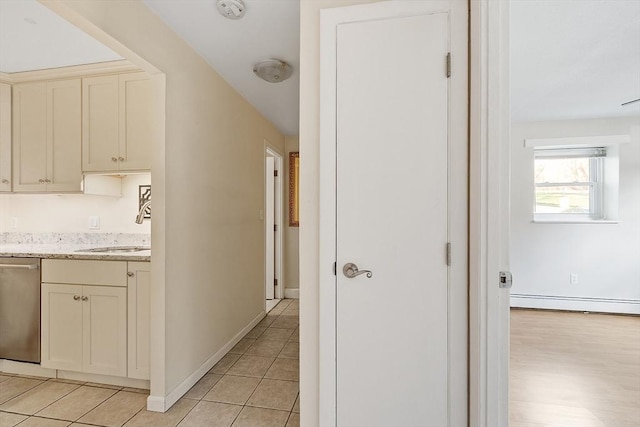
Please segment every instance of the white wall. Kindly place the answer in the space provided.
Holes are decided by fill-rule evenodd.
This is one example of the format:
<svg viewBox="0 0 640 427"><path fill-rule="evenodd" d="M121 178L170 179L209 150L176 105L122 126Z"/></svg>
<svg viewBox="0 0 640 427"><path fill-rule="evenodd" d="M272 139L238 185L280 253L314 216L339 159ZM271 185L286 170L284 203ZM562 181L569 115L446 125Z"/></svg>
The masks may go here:
<svg viewBox="0 0 640 427"><path fill-rule="evenodd" d="M127 175L123 178L111 178L122 182L122 197L101 196L80 194L0 194L0 232L15 232L36 233L40 232L81 233L135 233L150 234L150 222L146 221L140 225L135 223L135 218L138 211L138 185L151 185L150 174ZM89 230L89 216L100 216L100 230ZM17 228L12 228L12 218L17 218Z"/></svg>
<svg viewBox="0 0 640 427"><path fill-rule="evenodd" d="M521 123L512 125L511 204L511 267L514 278L512 293L512 306L542 308L640 313L640 117L629 118ZM619 224L550 224L532 223L533 199L533 148L524 148L524 140L528 138L550 138L631 134L632 142L619 145ZM579 284L570 285L570 273L578 273Z"/></svg>
<svg viewBox="0 0 640 427"><path fill-rule="evenodd" d="M289 136L285 138L285 168L284 172L285 188L285 230L284 236L285 240L285 289L299 289L299 279L299 227L288 226L289 204L289 152L299 152L299 137Z"/></svg>

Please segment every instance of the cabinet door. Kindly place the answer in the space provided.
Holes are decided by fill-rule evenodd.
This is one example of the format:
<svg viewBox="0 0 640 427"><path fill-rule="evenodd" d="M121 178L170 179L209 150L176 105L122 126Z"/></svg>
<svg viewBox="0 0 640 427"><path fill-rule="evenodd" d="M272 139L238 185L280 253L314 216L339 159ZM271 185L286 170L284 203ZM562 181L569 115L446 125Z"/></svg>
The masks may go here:
<svg viewBox="0 0 640 427"><path fill-rule="evenodd" d="M82 170L86 172L103 171L118 171L119 106L118 99L118 76L102 76L100 77L86 78L82 80L82 126L83 130L82 139Z"/></svg>
<svg viewBox="0 0 640 427"><path fill-rule="evenodd" d="M46 83L29 83L13 85L13 188L15 192L46 191L46 154L47 132L47 86Z"/></svg>
<svg viewBox="0 0 640 427"><path fill-rule="evenodd" d="M47 83L47 103L48 107L47 122L48 135L47 140L47 191L61 192L74 191L81 191L82 172L81 167L81 131L82 127L81 110L81 83L79 79Z"/></svg>
<svg viewBox="0 0 640 427"><path fill-rule="evenodd" d="M150 290L151 282L149 262L128 262L128 269L128 377L140 379L150 379Z"/></svg>
<svg viewBox="0 0 640 427"><path fill-rule="evenodd" d="M82 371L83 348L82 344L83 336L82 326L83 318L82 286L74 285L52 284L42 283L41 340L41 365L46 368L60 369L74 371Z"/></svg>
<svg viewBox="0 0 640 427"><path fill-rule="evenodd" d="M96 286L83 286L83 372L125 377L127 373L127 300L126 289L114 287Z"/></svg>
<svg viewBox="0 0 640 427"><path fill-rule="evenodd" d="M11 192L11 182L12 178L11 173L11 100L11 85L0 82L0 192Z"/></svg>
<svg viewBox="0 0 640 427"><path fill-rule="evenodd" d="M119 76L120 131L119 146L120 170L150 170L151 166L152 134L152 84L146 73L132 73Z"/></svg>

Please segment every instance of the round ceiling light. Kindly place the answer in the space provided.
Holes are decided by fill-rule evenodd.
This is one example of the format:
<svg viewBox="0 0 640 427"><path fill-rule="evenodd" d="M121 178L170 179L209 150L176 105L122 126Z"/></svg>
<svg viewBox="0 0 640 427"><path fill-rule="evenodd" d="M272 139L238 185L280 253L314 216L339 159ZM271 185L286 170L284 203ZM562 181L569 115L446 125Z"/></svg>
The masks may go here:
<svg viewBox="0 0 640 427"><path fill-rule="evenodd" d="M291 77L293 70L289 64L283 61L276 59L268 59L259 62L254 65L253 71L257 76L270 83L279 83Z"/></svg>
<svg viewBox="0 0 640 427"><path fill-rule="evenodd" d="M245 6L243 0L217 0L217 8L220 14L225 17L233 20L239 19L243 17L245 13Z"/></svg>

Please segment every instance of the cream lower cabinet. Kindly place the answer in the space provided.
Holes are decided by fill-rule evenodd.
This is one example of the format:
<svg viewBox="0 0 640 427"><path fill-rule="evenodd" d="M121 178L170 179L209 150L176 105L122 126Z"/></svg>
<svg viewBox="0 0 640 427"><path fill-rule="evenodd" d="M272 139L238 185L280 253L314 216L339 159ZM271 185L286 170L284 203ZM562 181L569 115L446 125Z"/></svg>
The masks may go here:
<svg viewBox="0 0 640 427"><path fill-rule="evenodd" d="M56 284L42 284L42 338L42 349L43 357L41 363L43 367L107 375L126 376L126 289L117 287Z"/></svg>
<svg viewBox="0 0 640 427"><path fill-rule="evenodd" d="M42 263L42 316L41 345L42 351L41 366L49 368L123 377L127 376L127 309L126 262L114 261L95 261L53 260L45 259Z"/></svg>
<svg viewBox="0 0 640 427"><path fill-rule="evenodd" d="M128 300L128 377L133 378L146 380L150 378L150 288L151 284L150 275L150 262L128 262L128 284L127 288Z"/></svg>

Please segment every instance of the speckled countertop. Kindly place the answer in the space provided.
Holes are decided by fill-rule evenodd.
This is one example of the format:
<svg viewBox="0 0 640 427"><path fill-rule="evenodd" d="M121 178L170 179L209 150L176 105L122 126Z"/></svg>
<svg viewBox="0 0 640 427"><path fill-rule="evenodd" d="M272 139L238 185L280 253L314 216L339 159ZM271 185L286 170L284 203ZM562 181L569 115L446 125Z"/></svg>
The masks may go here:
<svg viewBox="0 0 640 427"><path fill-rule="evenodd" d="M65 259L94 260L151 261L151 250L110 253L98 252L81 252L83 250L101 247L124 246L150 246L150 235L140 234L96 233L0 233L0 257L19 257Z"/></svg>

